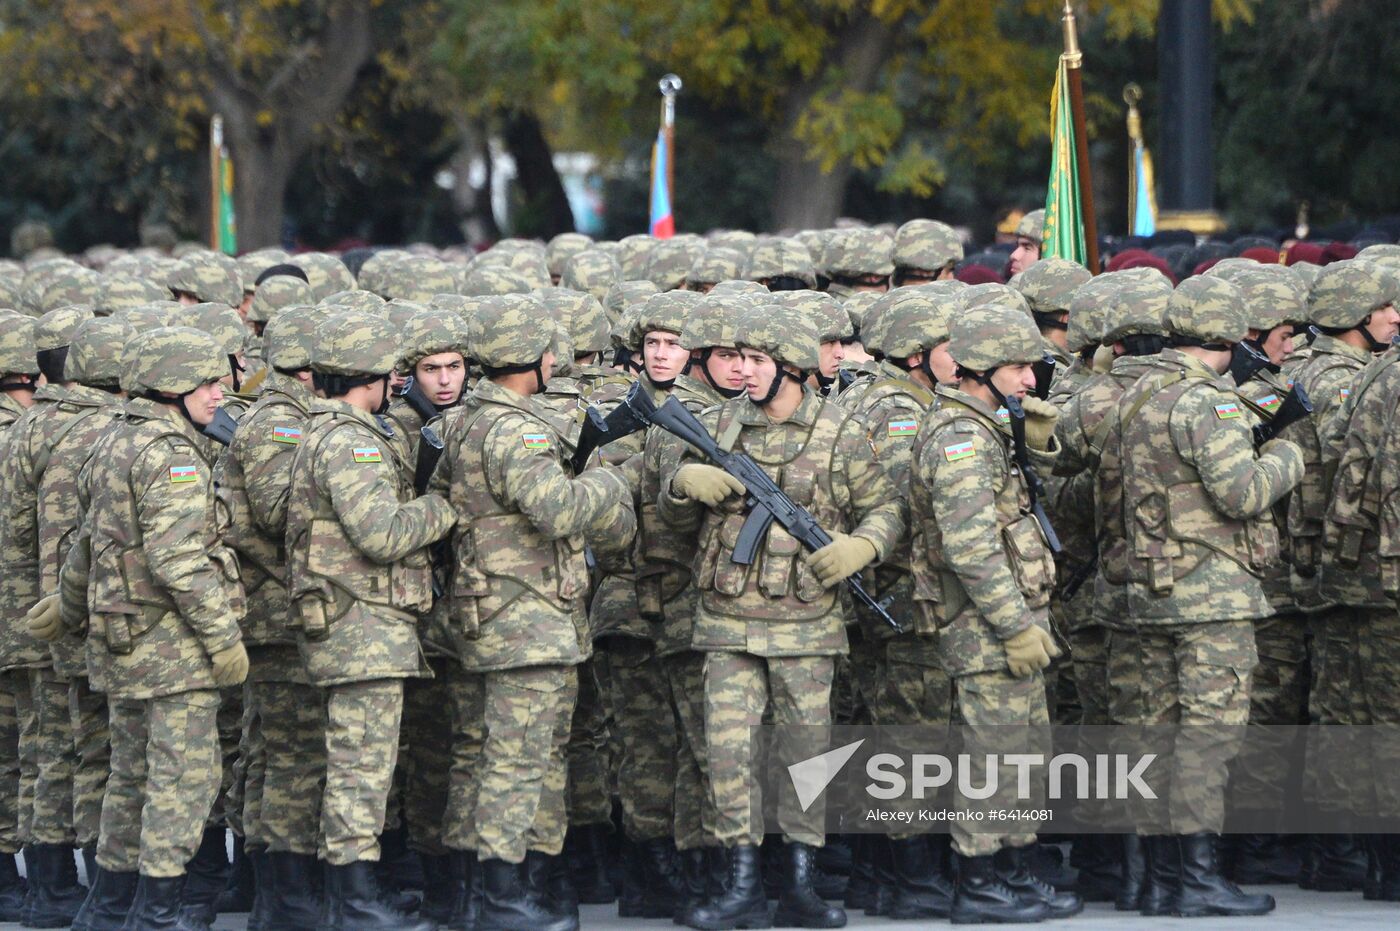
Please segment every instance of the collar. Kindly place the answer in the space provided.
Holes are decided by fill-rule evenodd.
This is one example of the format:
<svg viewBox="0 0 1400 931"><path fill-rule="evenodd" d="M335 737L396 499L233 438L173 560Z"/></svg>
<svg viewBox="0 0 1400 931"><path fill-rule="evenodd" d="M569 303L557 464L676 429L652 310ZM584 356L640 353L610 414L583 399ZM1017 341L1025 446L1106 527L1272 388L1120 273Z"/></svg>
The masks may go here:
<svg viewBox="0 0 1400 931"><path fill-rule="evenodd" d="M305 405L309 403L315 396L308 387L294 377L286 375L269 368L262 385L262 394L273 392L285 395Z"/></svg>
<svg viewBox="0 0 1400 931"><path fill-rule="evenodd" d="M954 387L940 385L935 389L935 393L941 400L941 409L960 407L970 411L992 428L1002 434L1010 436L1010 426L1003 422L998 411L980 399Z"/></svg>
<svg viewBox="0 0 1400 931"><path fill-rule="evenodd" d="M1171 367L1177 368L1188 374L1214 381L1218 381L1225 376L1213 369L1197 358L1178 349L1168 347L1164 349L1159 356L1159 361Z"/></svg>
<svg viewBox="0 0 1400 931"><path fill-rule="evenodd" d="M124 401L121 397L98 388L77 384L67 389L64 399L65 403L83 407L94 408L120 405Z"/></svg>
<svg viewBox="0 0 1400 931"><path fill-rule="evenodd" d="M1318 335L1312 344L1313 354L1329 354L1342 356L1364 362L1368 362L1377 356L1368 350L1355 347L1334 336L1323 333Z"/></svg>
<svg viewBox="0 0 1400 931"><path fill-rule="evenodd" d="M327 414L336 415L345 418L353 419L379 434L392 437L392 432L386 432L384 427L374 415L342 400L314 397L309 406L309 415Z"/></svg>
<svg viewBox="0 0 1400 931"><path fill-rule="evenodd" d="M782 424L814 425L824 402L808 385L802 384L803 397L796 409ZM761 408L750 402L745 395L735 400L742 401L738 414L738 420L745 425L756 426L777 426Z"/></svg>
<svg viewBox="0 0 1400 931"><path fill-rule="evenodd" d="M139 397L126 399L123 409L126 415L133 420L165 421L167 426L173 426L197 448L203 448L202 444L208 442L207 438L198 433L194 425L177 411L149 399Z"/></svg>
<svg viewBox="0 0 1400 931"><path fill-rule="evenodd" d="M535 405L532 400L533 396L523 396L499 385L487 378L483 378L478 383L473 392L473 399L480 403L490 403L514 408L529 413L533 416L538 416Z"/></svg>
<svg viewBox="0 0 1400 931"><path fill-rule="evenodd" d="M35 390L33 397L35 401L60 401L65 398L69 389L66 386L47 383Z"/></svg>
<svg viewBox="0 0 1400 931"><path fill-rule="evenodd" d="M684 394L703 401L706 407L713 406L728 400L706 381L687 374L678 377L672 390L674 394L680 395Z"/></svg>

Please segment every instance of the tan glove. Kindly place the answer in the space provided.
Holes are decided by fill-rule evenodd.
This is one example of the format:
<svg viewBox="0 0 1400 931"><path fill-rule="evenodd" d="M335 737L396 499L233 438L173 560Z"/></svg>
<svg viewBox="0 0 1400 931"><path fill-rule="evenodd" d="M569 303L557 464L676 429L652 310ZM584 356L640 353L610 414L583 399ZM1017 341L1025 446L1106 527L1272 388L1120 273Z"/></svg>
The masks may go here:
<svg viewBox="0 0 1400 931"><path fill-rule="evenodd" d="M249 671L249 658L244 644L240 641L229 647L217 652L210 657L213 677L216 685L222 688L240 684L246 679Z"/></svg>
<svg viewBox="0 0 1400 931"><path fill-rule="evenodd" d="M676 496L697 501L713 508L732 495L744 495L747 490L741 482L722 469L708 464L692 463L680 467L672 478L671 489Z"/></svg>
<svg viewBox="0 0 1400 931"><path fill-rule="evenodd" d="M1113 361L1116 357L1112 345L1108 346L1099 346L1095 351L1092 358L1092 369L1094 373L1105 374L1111 371Z"/></svg>
<svg viewBox="0 0 1400 931"><path fill-rule="evenodd" d="M1047 401L1029 395L1022 400L1022 406L1025 413L1025 435L1028 448L1045 451L1051 448L1050 440L1054 436L1055 428L1059 415L1059 410Z"/></svg>
<svg viewBox="0 0 1400 931"><path fill-rule="evenodd" d="M1033 625L1003 642L1011 675L1023 679L1034 672L1047 668L1052 658L1060 655L1060 650L1053 640L1049 632L1038 626Z"/></svg>
<svg viewBox="0 0 1400 931"><path fill-rule="evenodd" d="M806 560L824 587L831 587L867 566L877 558L876 547L866 539L842 533L835 533L832 542L808 555Z"/></svg>
<svg viewBox="0 0 1400 931"><path fill-rule="evenodd" d="M30 608L26 614L26 620L30 634L38 639L48 642L56 641L62 633L60 610L60 595L56 593L45 597Z"/></svg>

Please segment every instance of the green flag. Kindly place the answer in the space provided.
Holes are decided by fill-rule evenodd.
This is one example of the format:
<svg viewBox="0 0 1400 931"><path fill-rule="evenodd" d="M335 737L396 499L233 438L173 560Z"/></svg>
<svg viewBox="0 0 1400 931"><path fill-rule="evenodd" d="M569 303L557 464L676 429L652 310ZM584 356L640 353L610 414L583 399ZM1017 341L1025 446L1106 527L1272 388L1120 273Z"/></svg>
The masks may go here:
<svg viewBox="0 0 1400 931"><path fill-rule="evenodd" d="M219 155L220 170L217 197L217 216L218 249L225 254L233 255L237 253L236 229L233 199L233 165L226 148L221 148Z"/></svg>
<svg viewBox="0 0 1400 931"><path fill-rule="evenodd" d="M1066 62L1061 55L1051 100L1052 164L1049 179L1042 236L1041 257L1060 257L1088 266L1088 259L1081 204L1080 187L1076 159L1076 146Z"/></svg>

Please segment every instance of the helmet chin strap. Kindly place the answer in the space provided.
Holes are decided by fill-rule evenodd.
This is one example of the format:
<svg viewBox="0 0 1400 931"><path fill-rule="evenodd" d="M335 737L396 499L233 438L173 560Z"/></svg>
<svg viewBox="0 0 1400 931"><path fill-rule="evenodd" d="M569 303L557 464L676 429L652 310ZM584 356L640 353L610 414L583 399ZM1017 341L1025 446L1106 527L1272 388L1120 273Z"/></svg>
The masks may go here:
<svg viewBox="0 0 1400 931"><path fill-rule="evenodd" d="M709 362L712 355L713 347L706 347L701 351L700 360L700 367L711 387L724 397L730 399L736 398L745 391L741 388L727 388L721 387L709 368ZM687 365L687 372L690 366L689 361Z"/></svg>
<svg viewBox="0 0 1400 931"><path fill-rule="evenodd" d="M1353 328L1364 337L1368 344L1372 353L1380 353L1389 349L1391 344L1378 341L1372 334L1368 327L1372 315L1368 314L1366 318Z"/></svg>
<svg viewBox="0 0 1400 931"><path fill-rule="evenodd" d="M768 390L762 398L756 400L750 397L750 401L758 407L768 407L775 399L778 392L781 388L783 379L789 378L801 385L802 376L795 376L780 365L776 369L776 375L771 382Z"/></svg>
<svg viewBox="0 0 1400 931"><path fill-rule="evenodd" d="M995 366L981 373L966 369L962 369L963 373L988 389L996 400L999 406L1005 406L1006 400L1005 396L994 384L992 380L994 374L1001 366Z"/></svg>

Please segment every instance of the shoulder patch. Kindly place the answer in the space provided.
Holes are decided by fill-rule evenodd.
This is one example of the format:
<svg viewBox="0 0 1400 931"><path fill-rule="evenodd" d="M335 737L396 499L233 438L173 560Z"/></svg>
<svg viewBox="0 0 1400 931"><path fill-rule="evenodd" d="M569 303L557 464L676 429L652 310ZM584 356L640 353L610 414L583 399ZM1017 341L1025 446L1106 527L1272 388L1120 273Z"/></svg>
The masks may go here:
<svg viewBox="0 0 1400 931"><path fill-rule="evenodd" d="M378 447L356 447L352 449L352 458L355 463L378 463L382 461L381 452Z"/></svg>
<svg viewBox="0 0 1400 931"><path fill-rule="evenodd" d="M1217 418L1222 420L1240 417L1241 413L1237 404L1233 402L1226 402L1228 403L1213 405Z"/></svg>
<svg viewBox="0 0 1400 931"><path fill-rule="evenodd" d="M292 426L274 426L272 430L272 441L292 445L298 445L302 436L302 431L300 427Z"/></svg>
<svg viewBox="0 0 1400 931"><path fill-rule="evenodd" d="M1281 406L1282 401L1277 394L1271 393L1256 399L1253 402L1263 410L1271 413Z"/></svg>
<svg viewBox="0 0 1400 931"><path fill-rule="evenodd" d="M1338 401L1344 401L1348 399L1351 393L1349 387L1340 387L1338 390Z"/></svg>
<svg viewBox="0 0 1400 931"><path fill-rule="evenodd" d="M976 453L975 447L972 441L967 441L944 447L943 451L946 461L950 462L954 462L974 457Z"/></svg>
<svg viewBox="0 0 1400 931"><path fill-rule="evenodd" d="M193 465L169 466L169 481L176 484L183 483L189 483L197 481L198 477L197 467Z"/></svg>
<svg viewBox="0 0 1400 931"><path fill-rule="evenodd" d="M996 413L998 418L1003 425L1010 425L1011 419L1008 409L1004 407L999 407Z"/></svg>
<svg viewBox="0 0 1400 931"><path fill-rule="evenodd" d="M524 448L531 450L547 450L551 448L552 444L550 439L547 434L533 433L525 433L521 435Z"/></svg>
<svg viewBox="0 0 1400 931"><path fill-rule="evenodd" d="M917 420L911 419L890 421L887 426L887 437L902 437L906 436L911 437L917 434L918 430L918 424Z"/></svg>

